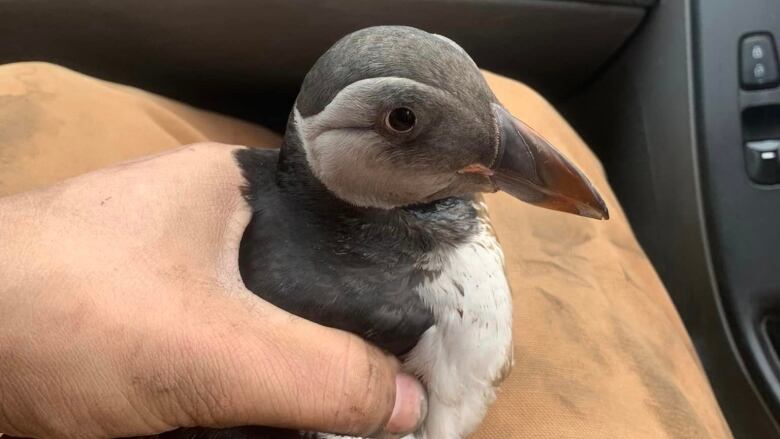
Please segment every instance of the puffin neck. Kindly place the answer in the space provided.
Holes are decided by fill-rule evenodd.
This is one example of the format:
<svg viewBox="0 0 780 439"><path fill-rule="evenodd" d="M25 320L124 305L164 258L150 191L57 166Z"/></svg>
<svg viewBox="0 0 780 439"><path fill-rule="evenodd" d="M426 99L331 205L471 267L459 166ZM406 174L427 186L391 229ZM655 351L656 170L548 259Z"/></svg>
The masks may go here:
<svg viewBox="0 0 780 439"><path fill-rule="evenodd" d="M276 183L280 191L290 196L289 198L305 205L306 209L318 214L332 216L335 211L346 217L357 217L374 216L380 213L380 209L358 207L339 198L334 194L315 176L308 163L305 152L296 134L290 135L289 126L280 149L276 172Z"/></svg>
<svg viewBox="0 0 780 439"><path fill-rule="evenodd" d="M445 241L458 242L475 232L476 213L468 199L453 197L420 204L388 209L356 206L337 197L315 176L308 163L305 152L295 130L290 130L289 125L280 150L276 173L276 183L280 191L287 195L288 200L333 226L337 224L348 225L362 224L368 227L364 232L370 234L384 230L405 230L406 234L420 238L421 231L426 230L432 236L437 236Z"/></svg>

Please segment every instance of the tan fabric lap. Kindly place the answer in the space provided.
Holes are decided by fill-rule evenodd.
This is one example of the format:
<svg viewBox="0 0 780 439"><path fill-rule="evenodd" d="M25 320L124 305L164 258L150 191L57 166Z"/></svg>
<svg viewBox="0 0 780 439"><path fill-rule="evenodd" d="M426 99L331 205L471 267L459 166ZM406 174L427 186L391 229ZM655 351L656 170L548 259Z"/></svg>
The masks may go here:
<svg viewBox="0 0 780 439"><path fill-rule="evenodd" d="M487 197L493 223L503 247L514 296L515 367L482 429L481 438L718 438L731 437L682 322L660 280L636 240L597 159L575 132L545 100L521 83L487 73L488 80L499 99L513 114L525 121L581 167L599 189L609 207L611 220L598 222L536 208L514 201L502 193Z"/></svg>
<svg viewBox="0 0 780 439"><path fill-rule="evenodd" d="M602 193L609 206L612 220L599 222L525 205L499 193L486 197L494 224L505 251L507 268L514 293L515 366L481 430L474 436L481 439L512 438L726 438L731 437L683 326L662 284L636 241L597 160L584 143L545 100L520 83L487 73L488 81L507 108L539 132L582 167ZM276 146L280 138L260 127L196 109L131 88L102 82L52 65L36 63L0 66L0 195L31 189L114 163L193 142L208 140L259 146Z"/></svg>
<svg viewBox="0 0 780 439"><path fill-rule="evenodd" d="M35 63L20 63L0 66L0 195L28 190L118 162L186 144L208 140L216 140L228 143L274 146L279 142L278 136L261 127L192 108L170 100L135 89L97 80L51 64Z"/></svg>

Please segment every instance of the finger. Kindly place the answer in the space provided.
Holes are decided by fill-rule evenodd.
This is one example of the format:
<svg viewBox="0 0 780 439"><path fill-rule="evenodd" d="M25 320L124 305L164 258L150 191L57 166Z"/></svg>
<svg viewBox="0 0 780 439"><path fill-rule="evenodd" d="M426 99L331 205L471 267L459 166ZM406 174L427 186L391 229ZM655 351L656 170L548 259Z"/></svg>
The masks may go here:
<svg viewBox="0 0 780 439"><path fill-rule="evenodd" d="M173 409L172 425L226 426L247 425L260 425L365 436L383 432L401 434L413 432L420 424L427 408L424 389L414 378L399 372L397 361L354 335L321 326L293 316L267 304L263 307L228 310L222 308L220 320L228 324L214 323L193 331L185 351L189 353L189 365L178 370L187 371L179 392L172 392L178 402L167 406Z"/></svg>

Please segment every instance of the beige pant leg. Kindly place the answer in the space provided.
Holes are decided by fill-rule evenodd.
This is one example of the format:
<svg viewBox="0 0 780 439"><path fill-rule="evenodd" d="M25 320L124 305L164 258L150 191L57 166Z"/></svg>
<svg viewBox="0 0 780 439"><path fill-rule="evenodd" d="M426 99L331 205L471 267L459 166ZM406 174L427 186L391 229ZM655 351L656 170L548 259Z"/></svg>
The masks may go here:
<svg viewBox="0 0 780 439"><path fill-rule="evenodd" d="M278 146L279 136L264 128L193 108L143 91L94 79L54 65L42 63L0 64L0 195L28 190L122 161L186 144L208 140L215 140L227 143Z"/></svg>
<svg viewBox="0 0 780 439"><path fill-rule="evenodd" d="M486 197L493 222L504 251L514 297L515 366L478 437L482 439L495 438L593 439L600 438L727 438L731 436L685 329L663 285L636 240L596 157L559 114L541 97L523 84L488 73L487 79L500 101L516 116L523 120L579 165L603 195L611 213L610 221L594 221L524 205L501 193Z"/></svg>

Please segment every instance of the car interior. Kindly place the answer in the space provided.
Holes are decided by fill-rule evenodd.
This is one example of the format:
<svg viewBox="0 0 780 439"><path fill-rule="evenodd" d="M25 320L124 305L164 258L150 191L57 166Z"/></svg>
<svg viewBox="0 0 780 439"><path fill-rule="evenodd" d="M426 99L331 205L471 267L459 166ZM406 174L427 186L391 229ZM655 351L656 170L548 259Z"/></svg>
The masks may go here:
<svg viewBox="0 0 780 439"><path fill-rule="evenodd" d="M64 3L39 0L7 0L0 3L0 35L15 37L0 39L0 63L34 60L56 63L99 78L135 86L200 107L260 123L281 131L304 74L319 55L344 34L374 24L405 24L448 36L466 49L481 67L522 81L540 91L563 114L598 155L640 241L669 292L685 324L732 432L736 438L780 438L780 272L775 251L780 247L780 73L775 37L780 34L780 4L772 0L450 0L397 1L321 0L131 1L72 0Z"/></svg>

